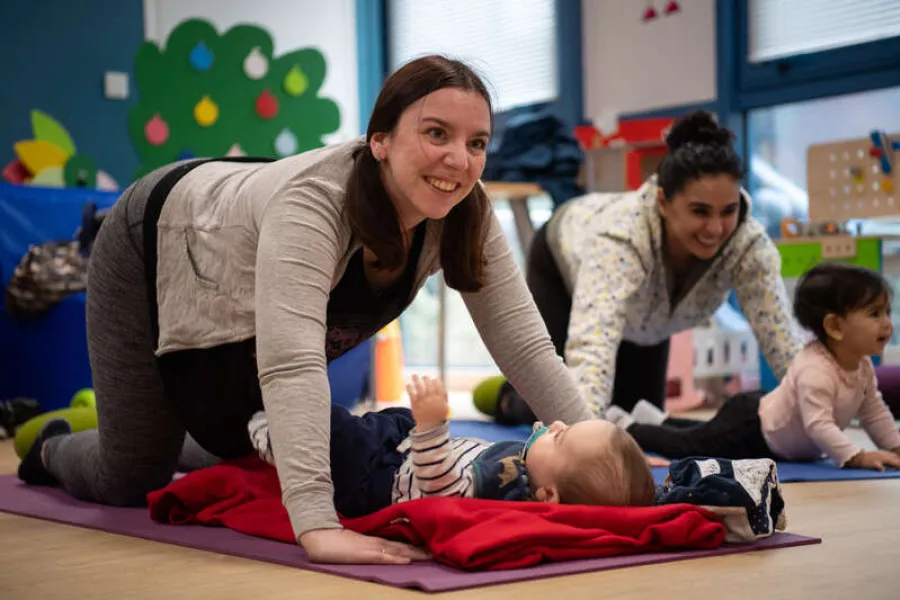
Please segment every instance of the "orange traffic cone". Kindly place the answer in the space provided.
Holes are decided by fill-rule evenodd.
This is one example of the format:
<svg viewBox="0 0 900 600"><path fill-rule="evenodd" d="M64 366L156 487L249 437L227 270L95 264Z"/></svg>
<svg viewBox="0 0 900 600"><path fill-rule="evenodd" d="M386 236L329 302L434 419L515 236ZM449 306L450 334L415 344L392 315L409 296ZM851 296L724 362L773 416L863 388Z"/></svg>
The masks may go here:
<svg viewBox="0 0 900 600"><path fill-rule="evenodd" d="M395 403L401 401L404 391L402 342L399 321L394 320L376 334L374 356L375 398L377 403Z"/></svg>

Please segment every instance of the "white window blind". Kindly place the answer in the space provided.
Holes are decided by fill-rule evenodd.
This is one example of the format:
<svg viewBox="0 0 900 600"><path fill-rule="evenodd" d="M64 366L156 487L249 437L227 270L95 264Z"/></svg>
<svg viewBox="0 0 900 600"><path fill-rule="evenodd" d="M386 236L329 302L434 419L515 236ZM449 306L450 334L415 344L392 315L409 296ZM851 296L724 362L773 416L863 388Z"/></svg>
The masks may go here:
<svg viewBox="0 0 900 600"><path fill-rule="evenodd" d="M900 35L900 0L749 0L749 62L758 62L863 43Z"/></svg>
<svg viewBox="0 0 900 600"><path fill-rule="evenodd" d="M502 111L518 106L555 100L558 91L555 0L391 0L388 4L388 59L391 70L419 56L436 53L465 61L484 77L492 93L495 110Z"/></svg>

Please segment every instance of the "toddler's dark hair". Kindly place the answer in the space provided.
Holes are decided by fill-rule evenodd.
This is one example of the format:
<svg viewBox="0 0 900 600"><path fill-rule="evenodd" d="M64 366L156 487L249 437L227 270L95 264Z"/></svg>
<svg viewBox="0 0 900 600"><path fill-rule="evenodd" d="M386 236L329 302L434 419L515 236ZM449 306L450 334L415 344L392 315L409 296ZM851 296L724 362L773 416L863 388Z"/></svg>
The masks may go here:
<svg viewBox="0 0 900 600"><path fill-rule="evenodd" d="M883 296L890 302L892 298L892 290L890 284L880 273L864 268L842 263L820 263L808 271L801 279L796 288L794 302L794 313L800 325L814 334L818 340L824 343L828 340L824 327L824 320L828 313L843 317L851 312L865 308Z"/></svg>

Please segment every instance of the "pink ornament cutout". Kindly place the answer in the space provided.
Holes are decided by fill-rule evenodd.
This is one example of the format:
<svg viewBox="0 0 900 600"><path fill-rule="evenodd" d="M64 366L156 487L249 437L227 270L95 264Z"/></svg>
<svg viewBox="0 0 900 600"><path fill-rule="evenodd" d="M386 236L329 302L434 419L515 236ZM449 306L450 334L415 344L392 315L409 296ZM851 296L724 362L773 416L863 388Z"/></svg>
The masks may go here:
<svg viewBox="0 0 900 600"><path fill-rule="evenodd" d="M147 123L145 127L145 137L148 143L152 145L157 146L164 144L168 138L169 134L169 129L167 124L157 113Z"/></svg>

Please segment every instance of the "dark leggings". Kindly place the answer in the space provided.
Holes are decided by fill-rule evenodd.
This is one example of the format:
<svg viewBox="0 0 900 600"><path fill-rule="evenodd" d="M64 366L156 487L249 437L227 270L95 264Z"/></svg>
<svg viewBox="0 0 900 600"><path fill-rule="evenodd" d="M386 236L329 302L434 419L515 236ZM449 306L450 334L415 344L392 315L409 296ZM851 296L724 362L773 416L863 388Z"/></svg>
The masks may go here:
<svg viewBox="0 0 900 600"><path fill-rule="evenodd" d="M777 458L769 448L763 436L758 411L763 392L739 393L730 398L710 421L697 421L692 424L682 419L669 419L661 425L633 424L627 429L645 452L655 453L671 459L694 457L711 457L727 459Z"/></svg>
<svg viewBox="0 0 900 600"><path fill-rule="evenodd" d="M200 445L210 459L245 456L253 451L245 425L254 411L262 408L251 341L205 350L175 352L156 359L156 311L150 276L155 275L155 222L147 224L144 217L157 218L161 204L153 210L151 198L159 198L160 186L186 168L184 163L155 171L129 187L107 215L95 242L89 266L86 310L88 347L97 402L98 429L52 438L45 444L46 469L75 497L106 504L135 506L145 503L146 494L169 483L183 456L183 448ZM151 231L151 243L145 247L145 230ZM184 444L188 431L197 444Z"/></svg>
<svg viewBox="0 0 900 600"><path fill-rule="evenodd" d="M669 339L655 345L643 346L625 340L621 342L617 353L612 402L629 412L639 399L644 399L661 408L666 396L666 380L668 367ZM528 256L526 270L527 283L559 356L564 357L564 350L568 334L569 320L572 307L572 300L548 246L545 225L536 232Z"/></svg>

